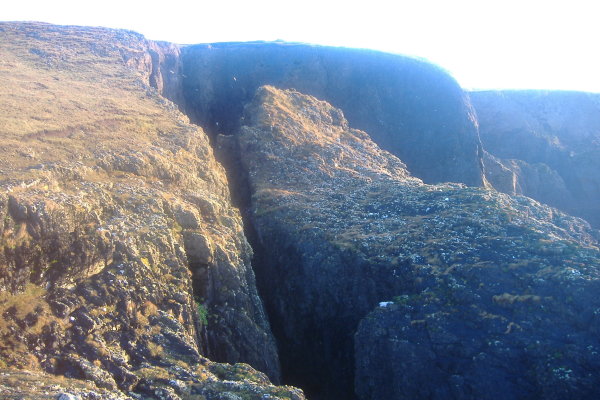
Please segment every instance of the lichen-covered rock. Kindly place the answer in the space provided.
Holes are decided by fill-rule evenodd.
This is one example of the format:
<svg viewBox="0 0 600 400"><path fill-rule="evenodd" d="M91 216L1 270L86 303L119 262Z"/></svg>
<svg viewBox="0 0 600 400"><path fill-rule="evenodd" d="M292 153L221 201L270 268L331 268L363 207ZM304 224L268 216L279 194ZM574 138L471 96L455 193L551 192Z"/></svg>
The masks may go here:
<svg viewBox="0 0 600 400"><path fill-rule="evenodd" d="M511 170L516 182L516 192L535 199L587 220L596 228L600 227L600 139L600 94L551 91L482 91L469 94L476 109L480 128L481 139L486 150L498 158L507 169ZM499 190L506 191L505 186L497 181L493 172L487 179ZM490 169L486 161L486 173Z"/></svg>
<svg viewBox="0 0 600 400"><path fill-rule="evenodd" d="M189 383L200 384L204 381L197 366L208 361L248 362L277 380L280 375L276 350L255 284L250 262L253 253L244 236L240 214L231 204L224 169L215 161L207 136L146 82L152 77L145 63L153 49L144 38L131 32L98 28L58 27L44 24L2 23L0 75L3 83L0 89L0 351L0 366L49 372L87 380L108 391L148 392L145 398L183 398L176 388L160 390L143 375L145 370L155 367Z"/></svg>
<svg viewBox="0 0 600 400"><path fill-rule="evenodd" d="M40 371L0 370L0 397L4 400L144 400L148 399L167 400L212 400L235 399L260 400L268 399L277 400L306 400L301 390L293 387L272 385L267 377L246 364L218 364L206 360L191 369L186 369L176 366L166 367L144 366L135 372L140 379L135 391L125 392L115 389L100 388L91 381L69 378L45 373Z"/></svg>
<svg viewBox="0 0 600 400"><path fill-rule="evenodd" d="M128 395L118 390L112 390L104 388L98 388L93 382L48 374L40 371L25 371L0 369L0 397L4 400L135 400L136 397Z"/></svg>
<svg viewBox="0 0 600 400"><path fill-rule="evenodd" d="M266 85L295 89L327 101L343 111L351 125L369 133L374 141L403 160L411 173L427 182L459 182L481 187L483 180L481 147L474 115L467 96L453 78L438 67L420 60L373 51L304 45L300 44L259 42L255 43L229 43L189 46L182 49L183 80L186 110L192 118L206 128L209 134L233 134L239 128L244 105L251 100L257 88Z"/></svg>
<svg viewBox="0 0 600 400"><path fill-rule="evenodd" d="M326 103L293 91L262 87L246 110L245 123L239 134L239 154L247 175L251 196L252 219L257 239L257 274L279 343L283 372L295 385L301 383L311 398L354 398L353 379L359 399L499 398L591 398L598 395L600 360L597 356L600 330L598 291L600 287L600 255L597 232L583 221L527 198L453 184L427 185L409 175L400 159L378 148L365 133L349 128L341 112Z"/></svg>

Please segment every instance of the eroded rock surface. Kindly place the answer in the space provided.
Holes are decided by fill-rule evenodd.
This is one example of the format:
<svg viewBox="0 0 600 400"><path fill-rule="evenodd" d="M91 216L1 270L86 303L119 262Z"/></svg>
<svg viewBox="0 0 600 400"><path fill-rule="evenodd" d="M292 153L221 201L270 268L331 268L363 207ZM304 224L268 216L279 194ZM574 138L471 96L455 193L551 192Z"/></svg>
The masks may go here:
<svg viewBox="0 0 600 400"><path fill-rule="evenodd" d="M212 361L248 362L277 380L280 374L274 342L257 292L250 263L252 251L243 234L240 213L231 206L224 169L215 161L206 135L147 83L160 87L153 65L152 46L141 36L132 32L97 28L59 27L42 24L1 24L0 101L0 316L0 366L59 374L92 382L97 388L138 398L176 399L181 398L246 398L304 398L298 389L271 386L266 376L245 365L216 364Z"/></svg>
<svg viewBox="0 0 600 400"><path fill-rule="evenodd" d="M505 185L506 175L488 174L489 181L496 187L504 192L522 194L588 220L596 228L600 227L600 124L600 94L551 91L485 91L470 93L479 121L481 138L485 149L498 159L514 183L512 187ZM497 170L497 166L486 162L486 171Z"/></svg>
<svg viewBox="0 0 600 400"><path fill-rule="evenodd" d="M569 216L528 198L454 184L428 185L410 176L401 160L377 147L364 132L350 128L341 111L326 103L293 91L262 87L246 110L245 123L238 136L241 161L247 175L251 196L252 220L260 247L257 273L278 341L283 373L293 384L301 384L311 398L354 398L354 386L359 399L392 399L591 398L598 395L600 304L597 294L600 289L598 234L583 220Z"/></svg>
<svg viewBox="0 0 600 400"><path fill-rule="evenodd" d="M211 134L233 134L239 127L244 105L251 100L257 88L266 84L284 88L292 88L325 100L342 110L352 125L368 132L377 144L400 157L406 164L411 173L428 182L461 182L475 186L482 185L481 147L474 117L468 98L453 78L435 65L406 57L373 51L281 43L226 43L190 46L182 49L185 100L188 113Z"/></svg>

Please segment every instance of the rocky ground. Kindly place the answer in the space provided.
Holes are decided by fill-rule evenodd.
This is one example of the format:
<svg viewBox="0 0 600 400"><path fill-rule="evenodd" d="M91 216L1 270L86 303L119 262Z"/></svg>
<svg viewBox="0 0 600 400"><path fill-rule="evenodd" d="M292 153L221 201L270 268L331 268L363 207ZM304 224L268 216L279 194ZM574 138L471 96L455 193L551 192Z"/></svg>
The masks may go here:
<svg viewBox="0 0 600 400"><path fill-rule="evenodd" d="M261 250L258 275L279 344L284 375L307 390L311 398L353 398L352 380L360 399L473 398L589 398L596 394L599 381L597 294L600 288L598 234L587 223L527 198L453 184L427 185L409 175L400 159L378 148L364 132L351 129L340 111L323 102L296 92L263 87L246 110L245 123L238 136L239 148L251 192L252 219Z"/></svg>
<svg viewBox="0 0 600 400"><path fill-rule="evenodd" d="M518 194L523 193L596 222L596 132L597 97L572 94L562 96L473 94L487 152L480 145L477 117L467 96L451 77L433 65L403 57L374 52L280 43L219 44L182 47L148 40L133 32L98 28L64 27L33 23L0 23L0 397L10 399L155 399L174 400L305 399L300 388L273 385L283 381L303 388L311 399L576 399L599 397L600 234L585 221ZM178 107L207 129L193 125Z"/></svg>

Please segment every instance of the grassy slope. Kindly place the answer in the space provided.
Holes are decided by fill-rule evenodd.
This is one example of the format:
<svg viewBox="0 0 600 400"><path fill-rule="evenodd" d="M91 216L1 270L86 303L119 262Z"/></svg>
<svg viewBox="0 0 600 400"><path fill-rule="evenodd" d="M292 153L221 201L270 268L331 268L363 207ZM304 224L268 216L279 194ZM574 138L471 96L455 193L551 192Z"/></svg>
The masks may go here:
<svg viewBox="0 0 600 400"><path fill-rule="evenodd" d="M2 24L1 28L0 93L0 152L4 155L0 161L0 179L31 177L37 173L27 173L27 168L44 163L63 161L81 161L90 165L92 153L100 149L127 149L151 144L160 132L177 129L177 120L164 112L164 102L154 93L142 89L143 75L127 64L144 63L143 38L136 34L99 28L74 28L60 29L51 26L23 25Z"/></svg>

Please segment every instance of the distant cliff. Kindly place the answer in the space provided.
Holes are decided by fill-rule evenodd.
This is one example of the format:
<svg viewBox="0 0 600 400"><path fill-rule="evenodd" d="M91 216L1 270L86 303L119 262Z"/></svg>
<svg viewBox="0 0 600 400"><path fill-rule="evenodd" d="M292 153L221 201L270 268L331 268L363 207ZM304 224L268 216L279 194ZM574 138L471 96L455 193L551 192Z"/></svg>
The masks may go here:
<svg viewBox="0 0 600 400"><path fill-rule="evenodd" d="M411 173L427 182L460 182L475 186L483 185L481 145L468 97L452 77L435 65L406 57L373 51L281 43L227 43L191 46L182 49L183 68L186 109L193 120L213 134L233 134L240 125L244 105L251 100L257 88L266 84L295 89L327 101L343 111L352 125L368 132L377 144L402 159Z"/></svg>
<svg viewBox="0 0 600 400"><path fill-rule="evenodd" d="M497 159L486 158L487 177L496 188L505 192L522 194L586 219L596 228L600 227L600 143L600 95L574 92L522 91L499 91L495 92L474 92L470 94L479 122L481 139L485 149Z"/></svg>

